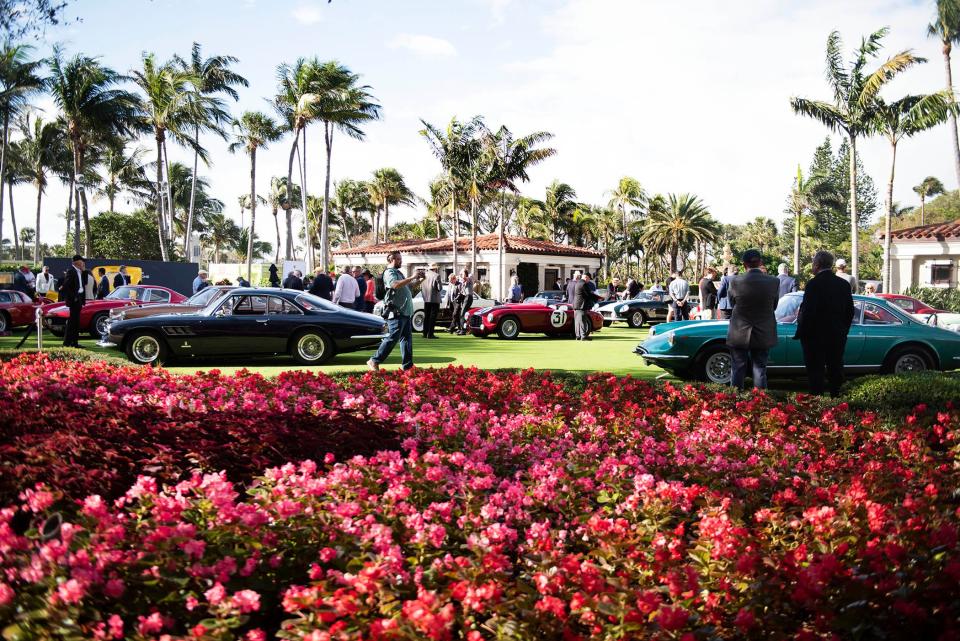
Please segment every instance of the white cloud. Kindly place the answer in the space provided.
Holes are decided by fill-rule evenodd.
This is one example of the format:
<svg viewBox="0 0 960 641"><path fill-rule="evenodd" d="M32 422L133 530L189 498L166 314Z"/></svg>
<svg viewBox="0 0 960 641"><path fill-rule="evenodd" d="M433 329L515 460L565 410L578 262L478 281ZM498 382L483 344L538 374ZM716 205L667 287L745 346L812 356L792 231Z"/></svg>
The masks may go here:
<svg viewBox="0 0 960 641"><path fill-rule="evenodd" d="M495 22L502 23L505 18L505 11L507 7L513 0L487 0L494 18Z"/></svg>
<svg viewBox="0 0 960 641"><path fill-rule="evenodd" d="M315 2L305 2L297 6L291 13L294 19L300 23L306 25L313 25L319 23L323 17L320 6Z"/></svg>
<svg viewBox="0 0 960 641"><path fill-rule="evenodd" d="M453 57L457 55L457 51L453 44L444 39L434 37L425 35L404 33L396 36L388 42L388 46L392 48L406 49L422 56L437 57Z"/></svg>

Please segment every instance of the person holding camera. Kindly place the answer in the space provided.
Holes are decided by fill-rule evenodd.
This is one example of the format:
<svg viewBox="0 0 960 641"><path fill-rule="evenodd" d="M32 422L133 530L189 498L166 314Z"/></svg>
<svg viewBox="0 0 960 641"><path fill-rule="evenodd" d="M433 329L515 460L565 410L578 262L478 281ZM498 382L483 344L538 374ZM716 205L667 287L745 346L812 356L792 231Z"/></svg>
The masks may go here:
<svg viewBox="0 0 960 641"><path fill-rule="evenodd" d="M395 250L387 254L387 268L383 274L383 283L387 293L384 297L383 314L388 326L388 334L382 341L375 355L367 361L368 368L374 371L379 370L379 365L387 359L396 344L400 344L402 363L402 369L407 370L413 367L413 351L412 318L414 309L409 285L422 282L425 278L424 270L418 270L414 276L405 279L400 269L402 262L401 253Z"/></svg>

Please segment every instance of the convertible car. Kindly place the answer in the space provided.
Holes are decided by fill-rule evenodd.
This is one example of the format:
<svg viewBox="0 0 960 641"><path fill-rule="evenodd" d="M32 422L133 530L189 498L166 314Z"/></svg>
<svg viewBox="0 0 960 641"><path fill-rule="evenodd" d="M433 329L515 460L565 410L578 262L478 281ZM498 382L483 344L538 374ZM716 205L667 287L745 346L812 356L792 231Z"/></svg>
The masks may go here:
<svg viewBox="0 0 960 641"><path fill-rule="evenodd" d="M386 334L386 323L374 315L346 309L307 293L271 288L237 288L193 314L165 314L109 323L106 335L99 345L115 347L124 351L130 360L139 364L161 363L171 358L272 355L288 354L301 364L319 364L329 361L335 354L375 347Z"/></svg>
<svg viewBox="0 0 960 641"><path fill-rule="evenodd" d="M37 308L49 303L49 299L41 298L37 301L33 301L30 297L18 291L12 290L0 290L0 333L8 332L12 327L33 325Z"/></svg>
<svg viewBox="0 0 960 641"><path fill-rule="evenodd" d="M110 311L109 318L111 322L145 317L154 315L180 313L191 313L198 312L207 306L212 302L221 298L235 288L235 286L208 286L180 303L156 304L135 307L129 306L117 308Z"/></svg>
<svg viewBox="0 0 960 641"><path fill-rule="evenodd" d="M944 329L926 325L894 305L876 297L854 296L855 316L849 333L844 355L846 373L895 372L934 370L950 370L960 368L960 334ZM654 364L681 378L696 378L715 383L729 383L733 361L725 344L728 321L687 321L659 325L651 330L651 336L637 347L636 352L649 364ZM801 291L781 297L776 311L778 343L770 352L768 369L771 376L795 377L805 375L800 341L792 340L796 330L796 319L804 295Z"/></svg>
<svg viewBox="0 0 960 641"><path fill-rule="evenodd" d="M546 305L539 303L525 303L507 304L470 310L468 321L469 332L478 337L486 337L493 333L504 339L514 339L521 333L543 333L549 336L574 335L574 310L567 304ZM593 331L599 331L603 326L601 314L590 310Z"/></svg>
<svg viewBox="0 0 960 641"><path fill-rule="evenodd" d="M670 297L667 293L646 291L638 293L634 298L621 301L611 301L600 305L595 309L603 315L604 326L608 326L614 322L624 321L632 328L640 328L648 324L666 321L670 303ZM698 296L689 296L688 303L691 314L697 310L700 302Z"/></svg>
<svg viewBox="0 0 960 641"><path fill-rule="evenodd" d="M185 296L164 286L139 286L123 286L115 289L103 299L87 301L80 311L80 332L87 332L94 338L99 338L106 331L106 324L113 309L171 303L180 303L186 300ZM58 337L64 336L69 313L68 307L63 303L53 303L43 307L43 325Z"/></svg>

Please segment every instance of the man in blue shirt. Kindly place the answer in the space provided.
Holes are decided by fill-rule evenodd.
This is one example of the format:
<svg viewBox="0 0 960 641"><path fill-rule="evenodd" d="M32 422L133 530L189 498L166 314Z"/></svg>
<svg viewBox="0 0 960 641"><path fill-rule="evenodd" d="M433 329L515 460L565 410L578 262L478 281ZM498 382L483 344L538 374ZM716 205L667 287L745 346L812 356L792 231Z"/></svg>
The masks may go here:
<svg viewBox="0 0 960 641"><path fill-rule="evenodd" d="M200 270L197 277L193 280L192 287L192 293L195 294L203 288L207 278L208 273L204 270Z"/></svg>
<svg viewBox="0 0 960 641"><path fill-rule="evenodd" d="M422 269L413 276L405 279L400 269L403 260L399 251L392 251L387 254L387 268L383 275L383 282L387 292L384 298L384 313L388 326L388 335L384 337L375 355L367 361L368 368L374 371L379 370L379 366L390 354L396 344L400 343L403 370L407 370L413 368L412 327L413 303L409 285L422 282L425 277Z"/></svg>

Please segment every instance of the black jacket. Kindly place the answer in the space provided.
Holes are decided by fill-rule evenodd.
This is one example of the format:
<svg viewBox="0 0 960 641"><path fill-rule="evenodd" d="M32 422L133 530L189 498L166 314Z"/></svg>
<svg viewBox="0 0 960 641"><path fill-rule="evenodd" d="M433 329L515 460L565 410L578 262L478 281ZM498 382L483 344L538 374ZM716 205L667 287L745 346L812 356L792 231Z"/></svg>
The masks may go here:
<svg viewBox="0 0 960 641"><path fill-rule="evenodd" d="M321 273L315 277L309 289L309 293L331 301L334 288L333 280L326 273Z"/></svg>
<svg viewBox="0 0 960 641"><path fill-rule="evenodd" d="M78 276L77 270L72 266L66 270L61 286L60 297L68 306L77 303L83 304L86 299L86 287L91 275L88 270L83 270L81 276Z"/></svg>
<svg viewBox="0 0 960 641"><path fill-rule="evenodd" d="M97 300L102 299L106 297L110 292L110 282L108 277L104 274L99 280L97 284L96 294L95 296Z"/></svg>
<svg viewBox="0 0 960 641"><path fill-rule="evenodd" d="M701 309L703 310L716 308L717 304L717 290L713 281L708 276L701 279L699 286L699 293L701 301Z"/></svg>
<svg viewBox="0 0 960 641"><path fill-rule="evenodd" d="M581 279L575 283L574 291L573 306L575 310L587 310L592 309L598 298L595 292L595 285L591 282Z"/></svg>
<svg viewBox="0 0 960 641"><path fill-rule="evenodd" d="M733 310L728 328L727 346L744 349L770 349L778 343L775 311L778 301L779 281L776 277L768 275L757 269L752 269L732 279L728 289L728 294Z"/></svg>
<svg viewBox="0 0 960 641"><path fill-rule="evenodd" d="M288 289L300 290L301 292L303 289L303 284L302 280L298 277L294 275L289 275L283 282L283 288Z"/></svg>
<svg viewBox="0 0 960 641"><path fill-rule="evenodd" d="M118 288L130 284L130 276L126 274L118 273L114 276L113 283L113 287Z"/></svg>
<svg viewBox="0 0 960 641"><path fill-rule="evenodd" d="M847 335L854 318L854 306L851 289L847 280L837 276L830 270L821 270L805 286L803 301L799 310L795 338L803 340L830 342Z"/></svg>

